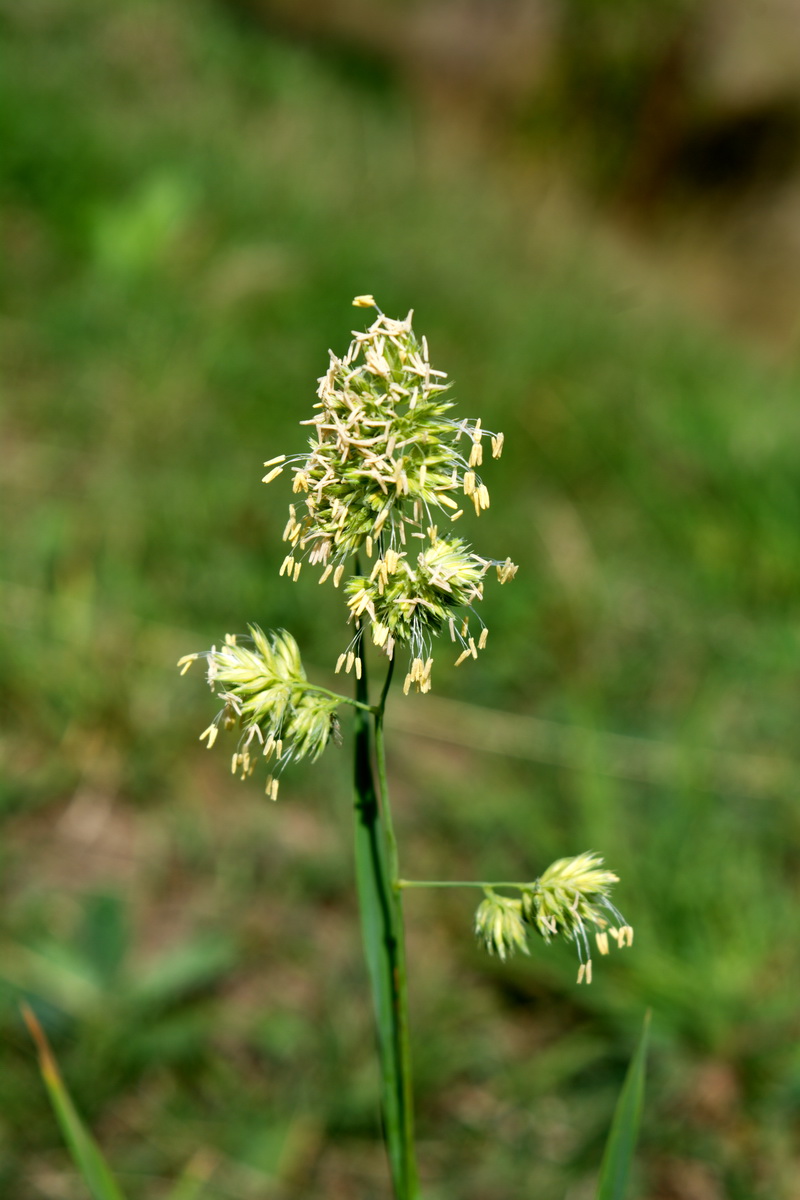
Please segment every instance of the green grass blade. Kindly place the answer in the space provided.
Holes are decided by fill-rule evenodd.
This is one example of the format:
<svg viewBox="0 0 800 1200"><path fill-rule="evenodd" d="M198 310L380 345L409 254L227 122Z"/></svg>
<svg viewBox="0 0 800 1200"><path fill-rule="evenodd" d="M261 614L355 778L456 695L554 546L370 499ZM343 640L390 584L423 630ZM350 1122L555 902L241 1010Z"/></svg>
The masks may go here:
<svg viewBox="0 0 800 1200"><path fill-rule="evenodd" d="M31 1009L23 1003L22 1015L37 1047L40 1070L65 1141L78 1170L94 1200L124 1200L123 1194L115 1180L101 1152L83 1123L61 1078L56 1061L43 1030Z"/></svg>
<svg viewBox="0 0 800 1200"><path fill-rule="evenodd" d="M647 1040L651 1014L649 1009L645 1015L641 1036L627 1073L617 1105L602 1161L596 1200L623 1200L629 1172L637 1140L644 1094Z"/></svg>

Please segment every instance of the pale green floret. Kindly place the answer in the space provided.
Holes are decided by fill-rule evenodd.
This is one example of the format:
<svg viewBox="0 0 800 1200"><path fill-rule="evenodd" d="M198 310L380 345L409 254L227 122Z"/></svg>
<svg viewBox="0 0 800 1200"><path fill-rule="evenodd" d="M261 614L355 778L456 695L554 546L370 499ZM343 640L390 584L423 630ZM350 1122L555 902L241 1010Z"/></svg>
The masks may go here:
<svg viewBox="0 0 800 1200"><path fill-rule="evenodd" d="M461 538L435 538L427 548L418 555L417 564L419 577L431 588L440 594L447 608L466 606L482 596L482 579L492 564L473 553Z"/></svg>
<svg viewBox="0 0 800 1200"><path fill-rule="evenodd" d="M249 626L252 646L242 645L234 635L227 635L221 648L186 656L178 662L185 672L195 659L206 658L208 684L223 702L223 708L201 737L210 747L215 743L221 723L227 730L239 724L243 733L232 761L232 770L245 778L253 772L259 755L268 761L274 754L279 772L287 763L307 757L315 760L321 755L336 728L335 713L341 699L326 694L308 682L295 640L284 630L265 634L258 626ZM266 790L274 798L277 794L277 780L269 777Z"/></svg>
<svg viewBox="0 0 800 1200"><path fill-rule="evenodd" d="M608 898L611 886L618 881L618 876L609 871L600 869L603 860L597 854L585 853L573 858L561 859L550 865L529 892L525 893L526 914L533 920L546 942L557 933L573 939L584 928L604 930L609 924L608 914L610 909Z"/></svg>
<svg viewBox="0 0 800 1200"><path fill-rule="evenodd" d="M559 935L575 942L580 962L578 981L591 982L592 970L590 936L594 936L599 953L608 954L610 934L620 948L633 943L633 931L609 898L611 886L619 880L613 872L602 869L603 859L597 854L586 852L576 857L556 860L534 884L523 891L523 903L526 919L534 924L546 942Z"/></svg>
<svg viewBox="0 0 800 1200"><path fill-rule="evenodd" d="M486 888L484 899L478 907L475 918L475 933L482 941L490 954L495 954L502 960L518 950L528 955L522 901L507 898L497 893L492 888Z"/></svg>

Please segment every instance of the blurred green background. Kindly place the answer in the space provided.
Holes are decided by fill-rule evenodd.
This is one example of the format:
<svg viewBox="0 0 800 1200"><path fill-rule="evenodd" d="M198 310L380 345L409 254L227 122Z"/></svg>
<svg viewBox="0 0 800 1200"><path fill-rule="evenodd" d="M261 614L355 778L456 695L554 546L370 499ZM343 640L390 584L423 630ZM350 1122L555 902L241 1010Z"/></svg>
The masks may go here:
<svg viewBox="0 0 800 1200"><path fill-rule="evenodd" d="M164 1200L177 1180L210 1200L387 1197L377 1107L378 1079L353 890L348 747L285 777L278 805L228 775L225 748L207 755L196 739L214 710L199 673L179 680L176 659L246 625L289 626L322 678L343 646L341 601L306 573L295 586L278 577L289 484L260 485L264 459L302 449L317 377L366 315L348 307L354 294L373 291L389 315L414 309L436 365L452 375L460 412L506 432L505 456L487 471L493 507L465 530L481 552L521 564L513 586L487 589L488 652L455 673L442 655L432 696L392 700L390 757L403 871L409 876L532 878L553 858L595 848L622 877L615 897L637 932L633 950L598 963L592 988L577 988L570 949L535 945L530 959L500 967L472 944L473 895L416 893L406 898L421 1165L427 1200L589 1199L615 1097L647 1005L654 1030L645 1123L632 1195L649 1200L796 1200L800 1163L797 747L800 706L800 419L796 331L798 102L791 37L749 28L746 7L677 3L371 3L4 0L0 7L0 479L0 661L1 665L0 1194L19 1200L76 1200L84 1194L59 1139L17 1006L27 996L47 1029L73 1092L132 1198Z"/></svg>

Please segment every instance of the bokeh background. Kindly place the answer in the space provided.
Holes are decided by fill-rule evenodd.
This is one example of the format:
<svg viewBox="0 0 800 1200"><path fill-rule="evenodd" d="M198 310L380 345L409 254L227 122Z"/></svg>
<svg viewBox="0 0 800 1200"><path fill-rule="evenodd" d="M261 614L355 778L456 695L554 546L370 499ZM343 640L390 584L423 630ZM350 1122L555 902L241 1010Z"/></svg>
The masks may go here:
<svg viewBox="0 0 800 1200"><path fill-rule="evenodd" d="M797 727L800 720L800 424L797 320L800 267L800 11L794 0L504 0L70 0L0 2L0 438L1 869L0 972L0 1193L16 1200L75 1200L84 1195L59 1138L17 1010L27 996L48 1030L71 1088L133 1199L284 1200L389 1196L379 1132L374 1048L353 891L348 746L285 778L277 805L228 775L225 749L207 754L196 739L214 710L199 673L179 680L175 660L253 622L290 627L322 679L342 646L342 604L305 574L295 586L277 577L289 484L260 485L263 460L302 447L316 379L365 315L348 307L355 293L373 292L390 315L413 309L437 365L452 375L460 411L506 433L506 453L487 473L494 504L468 532L483 553L521 563L514 585L487 591L490 648L458 673L441 657L434 694L392 700L390 757L403 869L408 876L531 878L554 857L595 848L622 877L616 899L638 931L633 950L598 963L594 985L578 989L570 948L538 946L502 969L473 945L471 893L414 893L406 901L420 1146L426 1200L590 1199L609 1116L646 1007L655 1013L646 1113L632 1195L645 1200L794 1200L800 1196Z"/></svg>

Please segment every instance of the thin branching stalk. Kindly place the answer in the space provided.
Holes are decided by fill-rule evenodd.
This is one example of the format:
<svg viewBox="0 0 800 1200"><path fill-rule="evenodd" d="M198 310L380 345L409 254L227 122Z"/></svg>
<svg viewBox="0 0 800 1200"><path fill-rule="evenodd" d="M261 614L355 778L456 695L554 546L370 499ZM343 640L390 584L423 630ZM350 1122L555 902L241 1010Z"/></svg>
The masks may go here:
<svg viewBox="0 0 800 1200"><path fill-rule="evenodd" d="M316 685L309 685L308 690L335 700L340 703L353 707L372 714L376 714L377 710L375 707L356 699L349 697L343 696L326 688Z"/></svg>
<svg viewBox="0 0 800 1200"><path fill-rule="evenodd" d="M430 888L474 888L483 889L490 888L494 889L505 888L521 890L529 885L522 884L518 881L483 881L461 880L446 881L430 880L415 880L397 879L397 886L399 890Z"/></svg>

